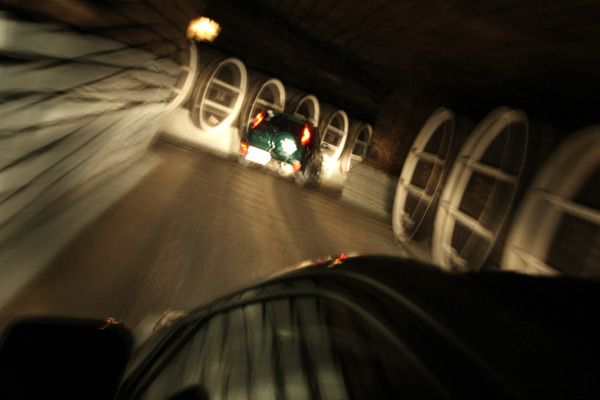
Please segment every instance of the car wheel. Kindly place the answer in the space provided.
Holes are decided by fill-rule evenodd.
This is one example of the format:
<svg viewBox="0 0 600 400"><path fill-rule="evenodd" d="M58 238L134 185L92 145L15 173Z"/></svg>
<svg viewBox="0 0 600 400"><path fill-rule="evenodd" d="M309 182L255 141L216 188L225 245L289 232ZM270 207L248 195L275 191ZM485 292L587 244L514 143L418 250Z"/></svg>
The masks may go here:
<svg viewBox="0 0 600 400"><path fill-rule="evenodd" d="M306 171L302 170L298 171L294 174L294 180L296 184L300 185L304 185L306 182Z"/></svg>
<svg viewBox="0 0 600 400"><path fill-rule="evenodd" d="M249 161L247 160L245 155L242 155L238 154L237 157L237 162L244 167L246 167L249 163Z"/></svg>
<svg viewBox="0 0 600 400"><path fill-rule="evenodd" d="M305 182L309 184L314 187L318 187L321 182L321 163L314 159L307 167L304 172L305 178Z"/></svg>

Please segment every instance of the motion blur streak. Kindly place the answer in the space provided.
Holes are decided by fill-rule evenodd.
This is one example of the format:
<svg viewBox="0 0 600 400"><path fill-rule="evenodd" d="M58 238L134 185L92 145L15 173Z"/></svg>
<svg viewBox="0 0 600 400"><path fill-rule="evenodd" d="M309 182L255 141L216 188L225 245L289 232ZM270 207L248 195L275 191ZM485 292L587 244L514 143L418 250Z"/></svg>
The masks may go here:
<svg viewBox="0 0 600 400"><path fill-rule="evenodd" d="M241 168L234 162L197 151L192 151L161 141L151 151L163 159L163 163L121 201L106 212L65 249L46 269L2 310L0 325L13 315L27 313L53 313L115 315L134 327L146 314L171 309L187 310L296 264L299 260L312 259L345 253L402 255L393 240L390 224L372 217L323 193L301 188L294 183L253 168Z"/></svg>

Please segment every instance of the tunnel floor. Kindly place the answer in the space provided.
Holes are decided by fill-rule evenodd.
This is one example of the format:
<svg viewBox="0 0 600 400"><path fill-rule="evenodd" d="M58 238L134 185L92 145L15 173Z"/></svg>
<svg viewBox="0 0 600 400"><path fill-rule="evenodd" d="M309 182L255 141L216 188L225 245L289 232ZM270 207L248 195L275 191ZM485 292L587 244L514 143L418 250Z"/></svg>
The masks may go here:
<svg viewBox="0 0 600 400"><path fill-rule="evenodd" d="M132 190L89 225L54 258L51 263L7 303L0 314L0 328L17 315L40 314L117 317L135 327L146 315L170 309L189 310L234 290L296 265L301 261L345 253L403 255L401 248L395 245L391 223L383 221L322 192L299 187L291 181L254 168L241 168L235 161L223 159L196 149L187 148L159 139L150 151L161 160L160 164Z"/></svg>

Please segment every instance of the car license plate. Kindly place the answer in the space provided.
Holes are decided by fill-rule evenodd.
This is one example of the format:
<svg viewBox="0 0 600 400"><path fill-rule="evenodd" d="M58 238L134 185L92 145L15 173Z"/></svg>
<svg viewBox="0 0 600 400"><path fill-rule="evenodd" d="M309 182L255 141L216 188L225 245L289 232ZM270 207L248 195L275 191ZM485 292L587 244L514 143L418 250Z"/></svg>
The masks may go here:
<svg viewBox="0 0 600 400"><path fill-rule="evenodd" d="M247 160L258 163L262 165L266 164L270 161L271 157L270 153L261 149L259 149L255 147L250 146L247 153L246 158Z"/></svg>

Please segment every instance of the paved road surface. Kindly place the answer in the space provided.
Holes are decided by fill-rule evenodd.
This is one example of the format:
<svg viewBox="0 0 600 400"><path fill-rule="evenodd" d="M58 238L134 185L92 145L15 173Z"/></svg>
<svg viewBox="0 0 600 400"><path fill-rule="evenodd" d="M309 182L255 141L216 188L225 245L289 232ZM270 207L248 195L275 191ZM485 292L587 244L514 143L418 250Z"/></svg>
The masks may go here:
<svg viewBox="0 0 600 400"><path fill-rule="evenodd" d="M364 214L359 210L319 191L300 188L292 182L253 168L242 168L233 161L221 159L209 154L160 141L152 149L164 161L119 202L104 213L64 249L47 268L14 297L0 313L0 323L16 315L27 313L51 313L121 317L134 326L148 314L170 309L187 310L236 289L266 277L304 260L345 253L401 255L401 249L395 245L390 223Z"/></svg>

